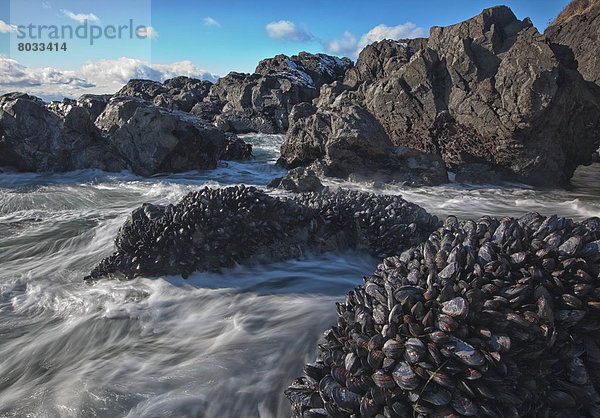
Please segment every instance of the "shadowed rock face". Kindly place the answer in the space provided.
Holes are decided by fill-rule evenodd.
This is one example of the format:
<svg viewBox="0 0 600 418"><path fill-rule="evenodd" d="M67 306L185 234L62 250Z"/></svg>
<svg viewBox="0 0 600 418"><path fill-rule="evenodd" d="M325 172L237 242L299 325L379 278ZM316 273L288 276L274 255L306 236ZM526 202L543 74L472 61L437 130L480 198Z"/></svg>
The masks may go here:
<svg viewBox="0 0 600 418"><path fill-rule="evenodd" d="M46 104L37 98L19 93L12 93L0 97L0 155L0 165L13 167L22 171L65 171L92 168L110 171L132 170L136 174L147 176L161 172L177 172L215 167L219 159L242 159L251 157L251 148L233 134L226 135L208 122L185 112L167 110L142 99L130 97L83 96L77 101L67 99Z"/></svg>
<svg viewBox="0 0 600 418"><path fill-rule="evenodd" d="M584 78L600 86L600 58L598 52L600 48L600 0L577 0L572 2L567 7L544 32L551 42L568 47L572 52L577 63L577 68Z"/></svg>
<svg viewBox="0 0 600 418"><path fill-rule="evenodd" d="M290 400L294 417L319 416L467 416L487 417L598 416L600 411L600 288L597 278L600 271L600 218L592 218L579 222L554 216L546 218L532 212L519 219L505 218L499 220L488 218L460 223L452 216L422 243L395 256L384 259L373 275L364 278L364 284L349 292L344 302L337 304L338 323L326 332L318 347L316 361L304 367L305 376L295 380L285 393Z"/></svg>
<svg viewBox="0 0 600 418"><path fill-rule="evenodd" d="M95 121L96 126L101 129L108 141L125 160L135 173L146 176L159 172L180 172L200 168L215 168L218 160L225 150L226 144L225 135L221 131L199 118L183 112L167 111L144 100L127 97L115 97L109 103L102 114Z"/></svg>
<svg viewBox="0 0 600 418"><path fill-rule="evenodd" d="M290 117L290 127L282 148L282 161L290 166L309 164L312 160L325 158L328 141L346 131L358 137L362 134L369 136L377 130L376 140L440 155L448 169L455 170L465 164L485 164L501 178L539 185L566 185L578 165L588 163L599 136L600 107L590 87L575 70L561 62L544 37L539 34L528 19L519 22L508 8L502 6L485 10L476 17L449 27L432 27L429 39L408 45L393 41L383 41L367 47L361 54L354 69L347 72L344 87L330 88L323 93L310 111L304 109L300 117ZM345 113L341 124L329 126L330 117L350 105L360 108ZM361 123L369 118L377 122L378 128Z"/></svg>
<svg viewBox="0 0 600 418"><path fill-rule="evenodd" d="M333 177L404 182L414 186L423 185L437 185L448 181L447 174L442 161L438 156L403 147L394 146L378 120L360 104L361 92L350 91L338 82L322 87L321 94L314 104L303 103L294 107L289 117L290 127L281 148L281 156L279 161L289 168L294 168L311 164L319 166L319 174Z"/></svg>
<svg viewBox="0 0 600 418"><path fill-rule="evenodd" d="M333 193L328 192L303 194L289 199L272 197L253 187L237 186L220 189L206 188L188 195L177 204L162 207L146 204L134 211L119 232L115 242L115 252L99 264L86 279L96 279L103 276L113 276L129 278L141 275L181 274L185 277L195 271L211 271L243 264L270 262L301 256L307 252L335 251L350 248L366 248L378 256L400 251L420 241L438 225L438 220L417 205L409 203L396 196L382 196L348 191Z"/></svg>
<svg viewBox="0 0 600 418"><path fill-rule="evenodd" d="M258 65L254 74L231 73L219 79L211 89L205 102L212 104L214 108L198 107L195 111L210 115L215 113L214 107L220 109L220 114L214 118L218 126L223 130L241 133L246 132L282 133L288 130L288 115L294 105L299 103L308 102L318 96L319 88L323 85L343 78L345 71L353 65L347 58L341 59L323 54L309 54L304 52L296 56L277 55L273 58L262 60Z"/></svg>
<svg viewBox="0 0 600 418"><path fill-rule="evenodd" d="M56 102L46 106L39 98L20 93L12 93L0 97L0 165L13 167L21 171L66 171L87 168L93 168L111 171L125 170L125 164L116 151L102 136L94 124L89 110L84 107L80 107L73 101Z"/></svg>

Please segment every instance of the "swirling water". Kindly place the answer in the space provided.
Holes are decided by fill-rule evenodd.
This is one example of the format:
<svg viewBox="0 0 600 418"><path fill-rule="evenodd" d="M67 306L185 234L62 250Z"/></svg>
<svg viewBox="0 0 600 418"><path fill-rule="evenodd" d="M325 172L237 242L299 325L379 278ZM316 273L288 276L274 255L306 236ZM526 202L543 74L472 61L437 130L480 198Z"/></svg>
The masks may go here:
<svg viewBox="0 0 600 418"><path fill-rule="evenodd" d="M214 187L243 183L265 186L272 177L283 175L283 171L274 165L282 137L274 135L252 135L244 138L254 144L256 158L248 162L222 163L217 169L142 179L131 174L84 171L53 175L10 173L0 173L0 416L86 417L91 416L163 416L278 417L290 414L282 391L301 372L304 363L313 359L317 342L323 330L336 322L335 302L343 299L346 292L361 282L361 277L374 271L378 259L355 252L318 255L266 265L237 268L217 274L194 274L186 281L179 277L141 278L128 282L102 281L92 286L84 284L81 279L98 261L112 252L112 240L128 213L142 203L173 203L189 192L207 184ZM520 185L488 187L456 184L410 189L400 187L332 181L328 184L381 193L398 193L442 217L453 213L463 219L484 216L518 216L532 210L547 215L555 213L577 219L600 215L600 165L580 168L570 190L536 190Z"/></svg>

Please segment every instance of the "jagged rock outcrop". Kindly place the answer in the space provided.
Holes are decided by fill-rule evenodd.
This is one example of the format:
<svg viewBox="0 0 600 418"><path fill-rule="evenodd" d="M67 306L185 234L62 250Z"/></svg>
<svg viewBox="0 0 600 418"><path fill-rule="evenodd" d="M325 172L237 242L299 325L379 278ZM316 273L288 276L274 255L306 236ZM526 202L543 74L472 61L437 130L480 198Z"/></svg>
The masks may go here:
<svg viewBox="0 0 600 418"><path fill-rule="evenodd" d="M215 107L220 108L220 114L214 118L216 123L223 130L241 133L247 132L282 133L288 130L288 115L294 105L299 103L308 102L317 97L320 87L324 84L342 79L346 70L353 65L349 59L341 59L321 54L302 53L297 56L288 57L283 55L261 61L258 65L254 74L231 73L219 79L211 89L205 102L212 103L214 107L209 109L199 107L193 111L198 114L214 114Z"/></svg>
<svg viewBox="0 0 600 418"><path fill-rule="evenodd" d="M289 57L283 54L278 55L272 58L261 60L258 64L255 70L256 74L268 75L289 74L293 75L306 84L314 86L317 92L325 84L329 84L337 80L342 80L348 68L352 68L353 64L351 60L347 58L340 58L320 53L318 54L312 54L305 52L300 52L299 54Z"/></svg>
<svg viewBox="0 0 600 418"><path fill-rule="evenodd" d="M375 42L363 49L360 53L355 66L346 72L343 83L353 88L364 82L370 82L388 76L406 64L414 53L414 51L407 43L393 40L385 40L383 41Z"/></svg>
<svg viewBox="0 0 600 418"><path fill-rule="evenodd" d="M93 168L111 171L120 171L127 167L116 151L102 136L91 120L90 112L84 107L78 107L73 101L55 102L47 106L38 98L20 93L11 93L0 97L0 165L13 167L21 171L65 171L88 168Z"/></svg>
<svg viewBox="0 0 600 418"><path fill-rule="evenodd" d="M315 154L315 143L324 143L345 130L361 135L357 130L363 120L373 118L379 124L377 141L382 142L386 138L394 145L412 148L441 156L448 169L455 170L466 164L483 164L500 178L544 186L566 185L578 165L588 163L600 135L600 106L589 86L576 71L561 62L543 36L539 34L528 19L519 22L508 7L500 6L484 10L480 15L461 23L444 28L433 27L425 47L424 41L415 42L413 48L388 40L366 48L357 62L356 68L348 73L346 86L352 90L339 89L326 100L319 99L315 109L302 117L290 118L291 126L282 147L282 161L289 164L307 164L305 156L325 158L324 148ZM317 137L322 124L342 109L336 104L344 102L355 107L342 123L316 141L307 141L306 138ZM370 123L365 132L371 135L373 128Z"/></svg>
<svg viewBox="0 0 600 418"><path fill-rule="evenodd" d="M219 159L245 159L251 156L252 147L234 135L224 133L203 119L181 111L171 111L139 98L120 96L110 99L104 96L83 96L77 101L68 99L47 104L35 97L19 93L11 93L0 97L0 165L13 167L21 171L51 171L58 172L92 168L110 171L132 170L136 174L147 176L160 172L176 172L215 167Z"/></svg>
<svg viewBox="0 0 600 418"><path fill-rule="evenodd" d="M577 62L579 71L585 79L600 86L600 58L598 52L600 48L600 0L574 0L558 15L551 25L547 27L544 33L553 43L566 46L572 51Z"/></svg>
<svg viewBox="0 0 600 418"><path fill-rule="evenodd" d="M321 168L321 175L344 178L353 177L357 179L405 182L413 186L441 184L448 181L447 174L442 161L438 156L403 147L394 146L377 119L363 107L358 104L361 100L360 94L349 90L338 82L322 87L320 96L315 104L304 103L294 107L290 115L290 127L281 148L280 161L289 168L293 168L317 162Z"/></svg>
<svg viewBox="0 0 600 418"><path fill-rule="evenodd" d="M253 156L252 151L253 148L252 145L247 143L236 135L232 133L225 133L226 144L225 145L225 151L220 155L219 159L227 161L241 160L245 160L249 159Z"/></svg>
<svg viewBox="0 0 600 418"><path fill-rule="evenodd" d="M90 121L94 122L99 115L103 112L112 96L113 95L102 95L84 94L76 101L76 105L85 108L89 113L90 117Z"/></svg>
<svg viewBox="0 0 600 418"><path fill-rule="evenodd" d="M183 76L179 76L161 83L155 81L142 79L132 79L122 88L114 96L123 96L138 97L151 102L159 106L174 110L180 110L186 112L190 112L193 107L207 96L210 88L214 84L209 81L196 79Z"/></svg>
<svg viewBox="0 0 600 418"><path fill-rule="evenodd" d="M325 189L324 185L321 182L316 172L310 167L298 167L291 170L283 177L275 178L269 183L268 187L281 189L297 193L310 192L319 192Z"/></svg>
<svg viewBox="0 0 600 418"><path fill-rule="evenodd" d="M182 274L185 278L194 271L213 271L241 264L253 264L277 261L300 256L308 251L315 253L353 248L365 248L379 256L400 251L419 242L440 225L438 219L416 205L405 201L398 196L379 196L365 193L345 191L300 194L291 199L273 197L255 188L242 185L218 189L205 188L187 195L177 205L159 206L146 204L132 212L115 239L115 252L99 264L86 279L95 279L108 276L131 278L140 275Z"/></svg>
<svg viewBox="0 0 600 418"><path fill-rule="evenodd" d="M101 115L96 119L95 124L102 132L106 139L123 158L131 170L140 175L148 176L158 172L178 172L196 169L213 168L227 147L224 133L202 119L186 113L177 111L169 111L144 100L132 97L121 97L117 96L110 101Z"/></svg>

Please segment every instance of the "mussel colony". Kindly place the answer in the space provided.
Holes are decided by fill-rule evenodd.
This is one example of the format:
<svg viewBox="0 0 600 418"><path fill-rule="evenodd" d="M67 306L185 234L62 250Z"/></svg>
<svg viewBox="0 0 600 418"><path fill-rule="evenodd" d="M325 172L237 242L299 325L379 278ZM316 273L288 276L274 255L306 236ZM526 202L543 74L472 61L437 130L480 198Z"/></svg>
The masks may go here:
<svg viewBox="0 0 600 418"><path fill-rule="evenodd" d="M318 345L316 362L305 365L304 376L296 379L286 391L295 417L346 416L382 417L445 416L517 417L522 416L549 417L600 416L600 219L593 218L577 223L568 219L528 214L518 219L508 218L497 220L488 217L459 223L455 217L450 217L422 243L396 256L385 258L373 275L364 278L364 284L349 292L344 303L337 304L338 323L324 334L324 341Z"/></svg>
<svg viewBox="0 0 600 418"><path fill-rule="evenodd" d="M306 252L319 253L325 251L364 247L378 255L396 254L421 241L440 224L439 220L417 205L405 201L398 196L378 196L371 194L347 191L308 193L289 198L273 197L255 188L242 185L218 189L206 188L188 194L177 205L159 206L145 204L133 212L120 230L115 241L116 252L100 262L86 279L91 280L107 276L130 278L141 275L181 274L185 277L195 271L212 271L240 264L276 261L299 256Z"/></svg>

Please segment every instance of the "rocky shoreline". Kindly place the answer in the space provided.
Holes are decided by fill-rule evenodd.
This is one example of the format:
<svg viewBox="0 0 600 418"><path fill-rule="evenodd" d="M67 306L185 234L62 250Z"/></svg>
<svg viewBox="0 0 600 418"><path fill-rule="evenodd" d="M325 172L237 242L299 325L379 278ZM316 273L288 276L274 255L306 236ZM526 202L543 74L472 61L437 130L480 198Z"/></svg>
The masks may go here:
<svg viewBox="0 0 600 418"><path fill-rule="evenodd" d="M591 163L600 145L600 91L595 54L586 52L582 45L592 45L585 37L597 27L598 4L582 15L558 21L541 35L528 19L518 20L507 6L488 8L479 15L450 27L432 27L429 38L379 41L365 47L356 62L322 54L279 55L259 62L253 74L231 73L214 83L179 76L161 83L148 80L131 80L114 95L84 97L48 103L22 93L10 93L0 97L0 165L23 171L65 171L88 168L110 171L130 170L141 176L215 167L219 159L241 159L250 157L250 149L234 136L237 132L286 133L279 162L289 169L306 166L319 177L356 178L416 186L448 183L448 171L469 182L499 183L512 180L537 186L565 187L578 165Z"/></svg>
<svg viewBox="0 0 600 418"><path fill-rule="evenodd" d="M384 258L376 272L337 305L338 324L326 332L315 362L305 365L305 375L295 380L286 392L296 417L341 416L595 416L600 414L600 286L600 218L579 221L529 214L517 219L447 220L443 223L420 207L401 198L323 188L322 177L364 179L418 186L443 184L452 170L459 179L492 183L515 180L537 186L566 187L577 166L590 163L600 144L600 89L592 55L580 49L582 16L559 21L541 35L527 18L520 22L508 8L500 5L455 26L432 28L428 39L379 41L364 48L356 62L320 54L281 55L259 62L254 74L231 73L214 84L181 76L163 83L133 79L116 94L47 103L26 94L12 93L0 97L0 165L23 171L44 172L94 168L109 171L129 170L140 175L214 168L219 160L251 158L252 148L235 134L251 132L286 133L279 163L289 169L287 176L273 180L270 186L303 193L276 198L255 187L204 188L169 206L146 204L132 212L115 239L115 252L97 265L84 280L179 274L220 270L242 264L274 262L313 253L358 248ZM595 17L599 6L585 12Z"/></svg>

